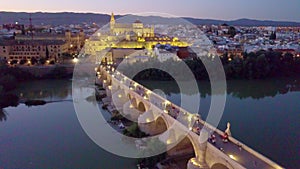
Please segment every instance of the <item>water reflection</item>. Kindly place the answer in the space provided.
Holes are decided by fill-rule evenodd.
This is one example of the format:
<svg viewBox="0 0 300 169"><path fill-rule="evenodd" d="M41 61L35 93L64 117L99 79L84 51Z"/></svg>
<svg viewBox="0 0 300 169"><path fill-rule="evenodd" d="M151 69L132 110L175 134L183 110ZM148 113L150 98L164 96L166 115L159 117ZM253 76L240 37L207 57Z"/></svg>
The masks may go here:
<svg viewBox="0 0 300 169"><path fill-rule="evenodd" d="M253 99L261 99L267 97L274 97L281 94L282 95L291 92L300 91L300 78L290 78L288 79L283 79L277 80L279 79L261 80L232 80L227 82L227 94L240 99L252 98ZM153 90L158 89L162 90L165 94L170 95L171 93L176 94L180 93L178 85L173 81L166 81L162 82L158 81L139 81L139 83L143 84L147 87ZM199 81L198 84L201 97L204 98L211 95L210 83L206 81ZM194 94L191 92L189 93L183 93L189 95Z"/></svg>
<svg viewBox="0 0 300 169"><path fill-rule="evenodd" d="M60 100L71 99L71 84L72 84L70 80L58 80L52 81L48 80L45 80L41 81L36 81L23 83L18 86L20 87L13 92L17 95L18 95L21 101L26 100L36 100L55 101Z"/></svg>

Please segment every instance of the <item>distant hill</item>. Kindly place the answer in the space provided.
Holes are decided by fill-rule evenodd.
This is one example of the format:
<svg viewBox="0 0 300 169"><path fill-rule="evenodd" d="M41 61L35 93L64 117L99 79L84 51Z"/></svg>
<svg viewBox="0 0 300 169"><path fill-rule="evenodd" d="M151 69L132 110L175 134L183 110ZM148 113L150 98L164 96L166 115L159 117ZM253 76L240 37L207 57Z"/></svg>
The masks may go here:
<svg viewBox="0 0 300 169"><path fill-rule="evenodd" d="M105 14L85 13L74 13L70 12L52 13L37 12L31 14L32 22L35 25L39 25L43 24L48 25L48 24L55 25L65 25L87 23L92 23L94 22L101 25L108 23L110 19L110 15ZM228 21L222 20L205 19L191 18L183 18L192 23L198 25L219 25L225 23L229 25L240 26L300 26L300 22L278 21L268 21L270 20L265 21L249 19L241 19ZM21 24L29 25L30 14L25 12L0 12L0 24L9 23L13 23L18 22ZM179 20L172 18L166 18L154 16L145 17L137 16L132 15L134 19L139 19L147 23L173 23ZM114 17L118 18L122 16L118 15Z"/></svg>
<svg viewBox="0 0 300 169"><path fill-rule="evenodd" d="M203 25L206 24L213 24L217 25L225 23L229 25L240 26L287 26L296 27L300 26L300 22L281 21L262 20L246 19L247 18L234 20L229 21L219 20L204 19L188 18L184 18L191 22L195 24Z"/></svg>

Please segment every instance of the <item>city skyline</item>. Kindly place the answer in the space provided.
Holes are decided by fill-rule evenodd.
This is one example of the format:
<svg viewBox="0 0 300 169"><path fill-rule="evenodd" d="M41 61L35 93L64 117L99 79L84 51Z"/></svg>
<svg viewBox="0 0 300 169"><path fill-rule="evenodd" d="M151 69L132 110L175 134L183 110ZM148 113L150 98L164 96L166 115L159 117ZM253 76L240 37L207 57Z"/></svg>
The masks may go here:
<svg viewBox="0 0 300 169"><path fill-rule="evenodd" d="M266 0L262 2L255 0L251 1L231 0L226 2L219 0L211 1L207 0L203 0L200 2L195 0L191 0L187 3L183 4L181 0L164 0L162 3L157 0L147 1L142 2L137 0L118 1L114 0L110 1L99 0L77 1L64 1L52 0L40 1L30 4L27 2L19 0L13 0L1 2L2 11L17 12L69 12L98 13L109 14L113 12L118 15L135 14L146 12L167 13L176 16L209 19L233 20L243 18L262 20L287 21L293 21L300 22L298 12L300 9L300 1L296 0L292 0L287 3L285 1L275 0Z"/></svg>

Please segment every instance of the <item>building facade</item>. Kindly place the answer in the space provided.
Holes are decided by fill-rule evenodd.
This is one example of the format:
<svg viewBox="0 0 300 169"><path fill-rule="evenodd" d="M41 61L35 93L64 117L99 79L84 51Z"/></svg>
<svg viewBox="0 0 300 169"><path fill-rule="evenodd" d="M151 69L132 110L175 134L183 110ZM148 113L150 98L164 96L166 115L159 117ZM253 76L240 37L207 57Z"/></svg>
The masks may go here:
<svg viewBox="0 0 300 169"><path fill-rule="evenodd" d="M57 61L62 55L64 53L68 52L68 47L65 41L59 40L2 40L0 43L0 58L9 62L19 62L22 60L30 61L33 57L34 58L38 60L42 58L46 59L50 61Z"/></svg>

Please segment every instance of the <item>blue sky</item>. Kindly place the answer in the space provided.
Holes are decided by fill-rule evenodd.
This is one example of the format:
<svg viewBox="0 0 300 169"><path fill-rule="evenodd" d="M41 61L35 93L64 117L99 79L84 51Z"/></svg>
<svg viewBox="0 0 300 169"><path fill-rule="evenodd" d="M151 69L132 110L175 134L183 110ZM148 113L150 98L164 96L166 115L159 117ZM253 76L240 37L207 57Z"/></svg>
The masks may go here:
<svg viewBox="0 0 300 169"><path fill-rule="evenodd" d="M229 20L243 18L258 19L277 20L296 21L300 22L300 0L150 0L76 0L1 0L0 5L0 11L22 11L29 12L38 11L59 12L63 11L78 12L112 13L111 12L118 14L138 13L145 12L158 12L167 13L178 16L185 16L198 18L221 19Z"/></svg>

